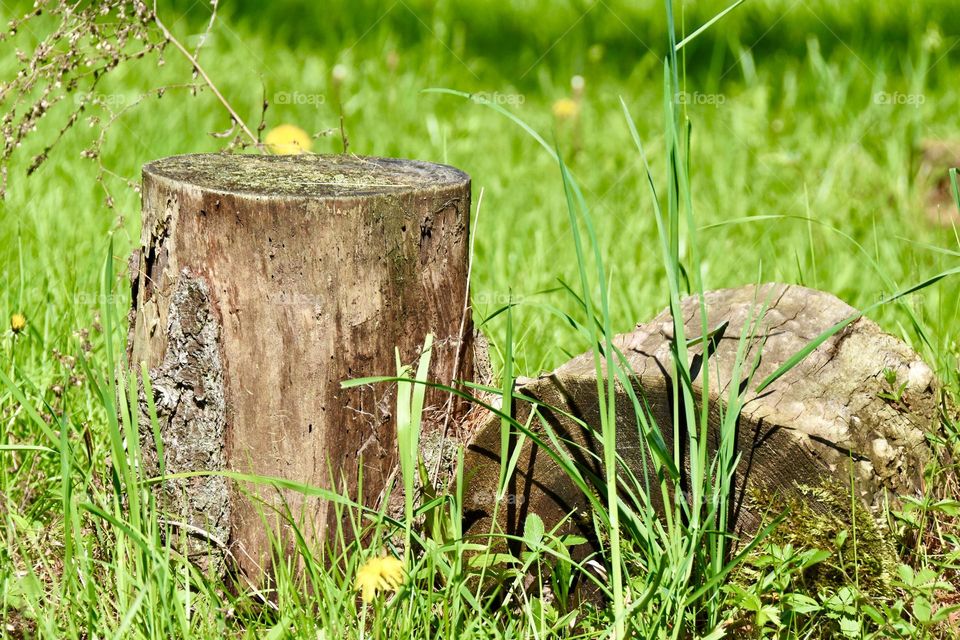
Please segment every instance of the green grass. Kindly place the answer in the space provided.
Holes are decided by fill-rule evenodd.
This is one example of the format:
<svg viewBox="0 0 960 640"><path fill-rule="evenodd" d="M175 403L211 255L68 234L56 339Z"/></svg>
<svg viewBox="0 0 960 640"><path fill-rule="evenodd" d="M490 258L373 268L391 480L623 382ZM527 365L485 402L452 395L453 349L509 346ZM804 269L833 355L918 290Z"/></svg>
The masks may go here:
<svg viewBox="0 0 960 640"><path fill-rule="evenodd" d="M483 188L472 285L475 317L480 320L512 301L519 303L486 324L503 382L549 369L652 316L685 292L677 265L696 266L706 289L740 285L757 279L795 282L832 292L861 309L956 265L957 234L927 224L916 174L915 144L922 138L960 139L954 73L960 17L951 3L783 2L747 2L693 42L677 60L693 128L689 166L671 163L666 152L683 144L664 112L663 56L668 50L664 10L533 2L504 8L496 3L400 3L386 13L372 3L337 5L323 13L286 2L262 9L250 3L226 4L200 61L226 97L254 127L267 97L267 126L290 121L312 131L338 130L317 140L315 152L340 152L340 106L352 152L448 162L472 174L475 198ZM775 572L764 590L740 592L707 582L705 605L693 613L656 608L654 597L681 602L698 589L683 571L701 539L678 526L649 548L613 529L605 557L614 606L568 610L522 587L531 567L541 581L583 570L567 554L568 543L529 520L523 558L470 561L471 544L456 529L461 501L455 491L429 509L430 528L411 529L413 465L404 470L405 523L361 511L343 498L344 530L367 528L374 536L364 550L347 544L333 570L301 544L308 570L299 578L281 573L271 606L210 581L177 555L175 540L182 533L162 524L131 463L135 415L123 410L124 378L114 390L114 364L122 354L129 295L123 279L126 257L139 239L139 197L124 181L137 181L142 163L169 154L218 150L229 119L211 95L173 89L121 117L108 134L102 163L118 176L105 179L117 206L107 209L94 163L79 156L98 129L75 127L33 177L24 177L32 156L56 133L59 109L13 160L9 193L0 207L0 319L22 311L29 321L24 334L0 333L0 609L6 622L46 637L361 637L359 619L372 637L599 637L619 625L684 638L693 626L705 636L722 621L754 610L793 618L781 638L858 625L860 635L923 637L937 626L923 622L923 602L950 601L936 582L953 576L960 547L952 528L956 504L939 502L950 488L934 477L927 498L897 515L907 531L903 559L914 567L888 603L861 599L851 576L850 610L837 592L798 598L802 560L756 561L756 572ZM956 394L960 287L949 278L869 315L922 352ZM365 606L354 597L352 580L361 560L388 547L391 536L417 540L409 585L392 601ZM155 86L185 82L190 70L172 49L163 68L148 60L110 74L97 91L122 106ZM628 111L664 199L669 170L684 177L664 220L679 230L659 229ZM426 88L484 92L558 148L564 168L518 124L482 104ZM204 12L175 2L162 12L167 24L185 40L202 29ZM574 72L586 78L579 117L560 120L551 115L554 102L569 95ZM703 522L707 566L723 578L724 542ZM726 5L716 1L677 14L688 34ZM602 389L605 454L612 454L612 396ZM879 93L924 96L920 106L882 104ZM598 516L616 524L622 509L608 491ZM8 44L1 44L0 79L16 72ZM415 395L403 447L416 449ZM581 320L577 328L555 320L545 303ZM348 77L338 90L330 79L334 64L345 65ZM923 46L934 24L944 31L939 49ZM477 572L498 578L499 593L486 592ZM713 487L705 457L699 469L707 496ZM656 552L669 560L660 574L649 565ZM579 301L558 287L560 281L578 284ZM280 104L282 96L302 95L301 104ZM656 590L661 583L677 590L669 598ZM504 429L524 430L504 416ZM0 4L3 22L14 13Z"/></svg>

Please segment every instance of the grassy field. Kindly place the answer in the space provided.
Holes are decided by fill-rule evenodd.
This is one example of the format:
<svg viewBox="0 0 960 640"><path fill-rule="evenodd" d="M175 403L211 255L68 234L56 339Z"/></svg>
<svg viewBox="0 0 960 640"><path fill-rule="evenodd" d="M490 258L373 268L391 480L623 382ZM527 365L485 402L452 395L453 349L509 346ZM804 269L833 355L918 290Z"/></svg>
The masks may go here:
<svg viewBox="0 0 960 640"><path fill-rule="evenodd" d="M148 503L137 516L123 497L142 491L116 470L123 428L110 404L114 364L123 346L129 295L124 276L126 258L139 239L139 196L133 188L143 163L161 156L223 149L229 116L207 87L195 93L182 85L196 82L185 59L170 47L161 67L154 56L122 65L104 78L95 91L107 107L121 112L106 131L100 159L108 172L98 181L98 163L81 156L111 118L108 112L68 130L33 176L25 176L33 157L55 139L72 105L56 105L12 157L6 198L0 205L0 513L0 613L10 637L446 637L605 637L624 605L567 610L534 597L500 606L496 597L484 597L459 561L421 560L406 591L368 606L354 597L353 580L364 553L349 547L342 567L310 573L308 589L296 578L281 579L272 606L199 577L163 542ZM201 66L242 118L255 128L267 99L266 128L289 122L317 134L314 152L342 152L341 117L352 153L425 159L456 165L473 177L476 251L472 285L476 321L516 299L509 350L505 314L484 325L501 365L508 350L515 375L534 375L592 347L590 337L543 311L546 302L575 315L581 311L557 284L580 280L560 169L554 159L518 125L482 101L504 108L556 145L591 210L609 285L609 328L622 333L668 306L670 265L663 262L645 174L619 100L629 109L659 184L668 176L662 64L669 48L664 7L636 8L625 2L401 2L265 3L226 0L201 51ZM925 185L917 179L922 140L960 140L955 67L960 55L960 13L948 0L906 3L749 0L682 50L680 97L693 131L689 169L705 287L718 288L763 280L800 283L834 293L859 309L956 265L960 240L952 227L930 223ZM799 613L768 593L757 595L753 633L767 637L953 637L957 629L924 613L922 602L949 603L960 544L949 526L955 503L925 511L939 546L903 555L911 571L882 604L855 594L856 576ZM959 391L957 372L960 280L947 279L871 314L884 328L910 342L938 370L951 395ZM656 628L660 637L723 637L720 623L754 615L749 597L719 590L706 618L695 611L657 627L656 597L646 613L630 607L633 633ZM162 3L160 17L192 51L210 16L208 3ZM40 17L11 41L0 43L0 82L17 74L15 47L30 51L47 23ZM723 8L723 3L676 3L678 30L689 34ZM465 543L447 541L438 558L457 557ZM444 87L483 97L473 100L430 91ZM0 3L3 23L26 8ZM20 333L7 328L14 313L28 322ZM642 556L623 542L623 563ZM591 295L599 296L599 274L589 274ZM582 93L571 88L573 76L583 78Z"/></svg>

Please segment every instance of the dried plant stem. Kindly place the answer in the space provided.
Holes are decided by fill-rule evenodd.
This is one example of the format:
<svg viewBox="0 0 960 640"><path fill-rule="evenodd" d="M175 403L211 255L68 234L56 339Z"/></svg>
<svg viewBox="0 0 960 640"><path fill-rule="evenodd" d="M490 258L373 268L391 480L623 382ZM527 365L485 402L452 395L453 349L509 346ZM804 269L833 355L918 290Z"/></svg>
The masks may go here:
<svg viewBox="0 0 960 640"><path fill-rule="evenodd" d="M160 30L165 39L169 42L189 61L193 68L216 97L252 143L259 148L261 144L258 138L226 99L200 64L196 57L188 51L178 39L174 36L160 19L157 10L156 2L154 2L153 15L154 22Z"/></svg>
<svg viewBox="0 0 960 640"><path fill-rule="evenodd" d="M193 55L196 60L199 60L201 50L211 32L217 17L217 13L219 4L219 0L213 0L211 3L212 6L211 15L204 31L199 38ZM156 11L154 11L154 15L156 15Z"/></svg>

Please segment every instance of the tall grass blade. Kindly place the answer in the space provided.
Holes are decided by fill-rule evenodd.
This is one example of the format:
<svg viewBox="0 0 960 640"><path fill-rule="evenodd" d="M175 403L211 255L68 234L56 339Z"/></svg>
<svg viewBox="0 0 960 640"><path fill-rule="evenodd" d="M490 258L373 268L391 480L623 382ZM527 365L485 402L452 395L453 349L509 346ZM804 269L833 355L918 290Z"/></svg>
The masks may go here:
<svg viewBox="0 0 960 640"><path fill-rule="evenodd" d="M746 1L744 0L736 0L734 3L713 17L689 35L685 37L674 46L675 51L679 51L696 38L711 27L728 14Z"/></svg>

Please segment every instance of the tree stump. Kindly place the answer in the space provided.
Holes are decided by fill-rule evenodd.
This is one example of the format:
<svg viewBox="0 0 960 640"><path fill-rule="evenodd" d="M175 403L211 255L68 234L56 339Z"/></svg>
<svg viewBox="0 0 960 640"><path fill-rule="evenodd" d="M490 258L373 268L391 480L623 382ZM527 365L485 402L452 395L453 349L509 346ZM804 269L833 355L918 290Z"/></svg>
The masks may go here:
<svg viewBox="0 0 960 640"><path fill-rule="evenodd" d="M742 458L736 473L736 507L731 519L739 533L755 532L763 516L747 498L748 492L810 502L809 490L833 484L854 492L867 507L878 507L886 496L921 494L925 467L934 457L925 435L938 430L938 393L934 373L911 348L863 316L819 346L812 354L760 394L749 389L740 416L736 447ZM831 294L791 285L771 284L708 292L705 296L710 329L730 323L716 342L716 350L701 364L710 370L711 446L716 446L719 405L727 398L729 384L744 384L745 373L737 380L731 380L741 331L759 312L759 304L770 303L757 338L765 338L752 388L823 331L857 312ZM592 352L575 358L549 374L519 384L516 392L561 411L538 409L543 420L530 423L543 434L547 422L585 472L603 478L596 372ZM527 513L538 513L549 529L571 513L570 529L592 539L589 518L578 518L588 505L582 494L547 454L527 440L507 495L496 512L503 531L520 533ZM668 310L615 341L635 373L634 389L645 398L666 442L667 451L673 451L671 360L672 320ZM489 533L500 470L500 419L489 414L479 419L464 464L471 478L464 505L470 533ZM659 480L644 466L641 450L645 448L626 389L619 388L617 396L617 450L638 477L656 487ZM698 300L690 297L681 304L688 338L701 332ZM516 410L521 423L529 417L530 403L517 402ZM750 363L762 344L755 339L745 361ZM696 401L702 396L702 375L694 379ZM693 359L703 352L699 342L690 349ZM590 426L585 428L559 411L574 415ZM826 513L827 505L810 504L815 513ZM650 497L659 510L659 490ZM580 448L599 454L593 459Z"/></svg>
<svg viewBox="0 0 960 640"><path fill-rule="evenodd" d="M130 262L133 292L128 357L137 372L144 361L151 375L167 474L223 470L281 478L342 491L367 505L375 505L396 462L393 389L386 386L341 389L342 380L396 372L395 346L406 364L415 361L427 332L434 334L430 379L446 382L472 371L471 323L463 317L467 283L470 178L454 168L422 162L350 156L209 155L171 157L144 166L142 247ZM326 532L338 528L330 503L250 483L242 491L218 475L164 481L157 490L162 505L190 529L227 545L243 573L257 581L270 572L270 528L263 519L279 520L272 508L289 509L310 543L323 544ZM160 474L157 451L141 388L140 436L146 477ZM200 539L190 549L197 559L218 571L224 558L208 552L219 545Z"/></svg>

